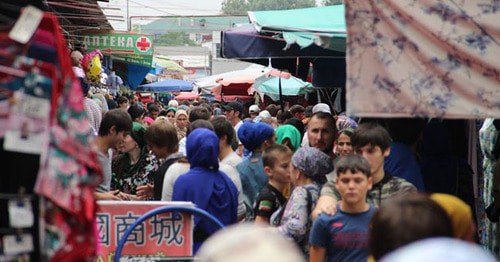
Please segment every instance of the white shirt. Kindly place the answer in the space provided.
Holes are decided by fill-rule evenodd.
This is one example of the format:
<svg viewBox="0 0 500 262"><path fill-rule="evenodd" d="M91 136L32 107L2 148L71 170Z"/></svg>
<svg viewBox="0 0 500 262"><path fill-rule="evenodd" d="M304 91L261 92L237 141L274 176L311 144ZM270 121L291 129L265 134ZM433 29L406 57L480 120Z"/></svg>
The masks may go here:
<svg viewBox="0 0 500 262"><path fill-rule="evenodd" d="M237 165L242 162L242 158L235 152L233 151L232 153L228 154L225 158L220 161L221 164L225 164L234 167L235 169Z"/></svg>

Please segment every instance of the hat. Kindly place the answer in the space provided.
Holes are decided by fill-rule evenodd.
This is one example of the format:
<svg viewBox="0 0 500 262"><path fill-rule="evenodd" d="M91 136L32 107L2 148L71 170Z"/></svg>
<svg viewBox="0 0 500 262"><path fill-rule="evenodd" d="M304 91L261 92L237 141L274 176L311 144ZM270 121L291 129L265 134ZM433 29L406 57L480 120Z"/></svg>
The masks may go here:
<svg viewBox="0 0 500 262"><path fill-rule="evenodd" d="M266 140L270 138L274 134L274 130L269 124L258 122L260 123L244 122L240 127L237 134L239 139L242 143L245 148L249 150L253 150L258 147Z"/></svg>
<svg viewBox="0 0 500 262"><path fill-rule="evenodd" d="M153 124L155 120L152 118L148 116L144 118L144 121L149 124Z"/></svg>
<svg viewBox="0 0 500 262"><path fill-rule="evenodd" d="M180 115L182 115L186 116L187 119L188 117L188 113L184 110L181 109L177 110L177 111L175 115L176 120Z"/></svg>
<svg viewBox="0 0 500 262"><path fill-rule="evenodd" d="M312 109L312 113L314 114L318 112L323 112L331 114L331 112L330 108L327 104L323 103L317 103Z"/></svg>
<svg viewBox="0 0 500 262"><path fill-rule="evenodd" d="M189 111L190 107L186 105L179 105L178 109L181 110L185 110L186 112Z"/></svg>
<svg viewBox="0 0 500 262"><path fill-rule="evenodd" d="M172 107L177 108L179 105L178 101L174 100L170 100L168 103L168 107Z"/></svg>
<svg viewBox="0 0 500 262"><path fill-rule="evenodd" d="M240 112L240 114L243 113L243 107L240 103L236 102L231 102L224 106L224 108L227 112L228 111L232 110Z"/></svg>
<svg viewBox="0 0 500 262"><path fill-rule="evenodd" d="M144 140L144 136L146 129L144 126L136 122L133 122L133 124L132 129L130 134L134 140L139 146L141 148L146 146L146 141Z"/></svg>
<svg viewBox="0 0 500 262"><path fill-rule="evenodd" d="M249 108L249 112L252 113L258 113L260 112L260 108L256 105L251 105Z"/></svg>
<svg viewBox="0 0 500 262"><path fill-rule="evenodd" d="M169 107L169 109L168 107L166 111L168 114L169 111L173 111L175 114L177 112L177 108L173 107Z"/></svg>
<svg viewBox="0 0 500 262"><path fill-rule="evenodd" d="M358 126L357 122L350 118L344 115L340 115L337 117L336 124L337 130L342 130L348 128L354 129Z"/></svg>
<svg viewBox="0 0 500 262"><path fill-rule="evenodd" d="M470 206L459 198L455 196L447 194L439 193L435 193L430 196L430 198L439 204L446 212L450 218L452 224L455 238L464 239L470 229L473 222L473 218L472 213Z"/></svg>
<svg viewBox="0 0 500 262"><path fill-rule="evenodd" d="M223 115L222 109L218 108L214 108L213 113L214 117L215 116Z"/></svg>
<svg viewBox="0 0 500 262"><path fill-rule="evenodd" d="M326 154L320 150L314 147L302 147L296 151L292 157L292 164L300 171L306 176L313 179L317 181L324 181L325 175L333 171L333 163L330 157Z"/></svg>
<svg viewBox="0 0 500 262"><path fill-rule="evenodd" d="M259 115L261 118L266 118L271 117L271 114L268 112L270 111L264 110L260 112Z"/></svg>

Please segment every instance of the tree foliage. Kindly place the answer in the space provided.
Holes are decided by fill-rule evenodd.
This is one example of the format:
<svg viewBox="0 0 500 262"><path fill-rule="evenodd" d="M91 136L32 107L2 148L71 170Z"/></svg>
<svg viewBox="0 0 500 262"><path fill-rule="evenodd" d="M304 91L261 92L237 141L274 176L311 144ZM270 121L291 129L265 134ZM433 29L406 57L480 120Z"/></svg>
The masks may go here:
<svg viewBox="0 0 500 262"><path fill-rule="evenodd" d="M195 46L197 45L194 41L190 40L188 34L184 32L169 32L169 33L158 35L155 40L155 44L161 46L182 46L186 45L191 46Z"/></svg>
<svg viewBox="0 0 500 262"><path fill-rule="evenodd" d="M323 3L324 6L328 6L335 5L343 4L343 0L324 0Z"/></svg>
<svg viewBox="0 0 500 262"><path fill-rule="evenodd" d="M284 10L302 8L312 7L316 6L315 0L224 0L222 3L222 10L224 14L246 14L247 11L276 10Z"/></svg>
<svg viewBox="0 0 500 262"><path fill-rule="evenodd" d="M248 8L246 0L223 0L222 5L222 10L224 14L229 15L245 15L248 10Z"/></svg>

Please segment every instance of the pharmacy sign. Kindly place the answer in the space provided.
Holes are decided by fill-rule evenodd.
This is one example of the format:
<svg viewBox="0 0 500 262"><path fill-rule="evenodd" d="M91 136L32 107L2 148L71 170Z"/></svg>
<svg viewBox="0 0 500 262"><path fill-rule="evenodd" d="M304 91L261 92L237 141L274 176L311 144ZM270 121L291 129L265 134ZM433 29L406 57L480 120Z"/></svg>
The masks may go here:
<svg viewBox="0 0 500 262"><path fill-rule="evenodd" d="M87 51L98 49L105 54L116 55L147 55L151 56L153 53L153 35L118 33L112 33L108 34L89 34L83 35L83 43L85 44Z"/></svg>

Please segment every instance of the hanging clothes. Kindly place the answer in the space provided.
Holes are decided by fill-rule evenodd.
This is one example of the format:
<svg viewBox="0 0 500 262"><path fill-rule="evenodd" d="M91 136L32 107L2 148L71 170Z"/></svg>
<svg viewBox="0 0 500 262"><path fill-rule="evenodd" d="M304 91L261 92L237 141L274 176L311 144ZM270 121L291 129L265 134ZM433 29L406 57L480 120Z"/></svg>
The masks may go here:
<svg viewBox="0 0 500 262"><path fill-rule="evenodd" d="M0 182L0 193L14 191L21 187L25 188L28 194L34 191L43 198L42 205L44 212L42 232L45 238L41 243L43 256L51 261L82 261L95 258L97 248L95 222L96 203L93 196L95 188L101 179L100 168L96 152L90 145L93 133L83 105L83 97L81 87L72 70L71 62L63 36L56 16L49 13L43 13L42 20L32 36L26 44L19 44L8 38L7 33L0 31L0 64L4 70L0 70L2 91L0 97L0 138L6 137L0 154L5 164ZM23 152L19 144L13 143L9 146L10 135L15 133L14 141L20 141L31 138L32 134L40 135L42 141L39 146L26 147L25 150L38 150L33 152ZM38 227L33 230L34 246L38 247ZM31 99L29 103L21 104L27 99ZM33 261L41 260L41 257L35 257ZM35 118L26 118L26 116L35 116ZM39 213L35 213L36 221Z"/></svg>
<svg viewBox="0 0 500 262"><path fill-rule="evenodd" d="M495 119L491 118L487 118L483 123L482 127L480 128L479 135L481 150L483 154L483 180L479 187L481 199L484 204L484 208L490 206L493 202L493 175L495 160L496 160L493 154L494 147L497 140L499 132L493 123ZM481 243L499 257L500 248L497 234L498 229L497 225L489 220L484 212L482 212L479 218L478 230Z"/></svg>

